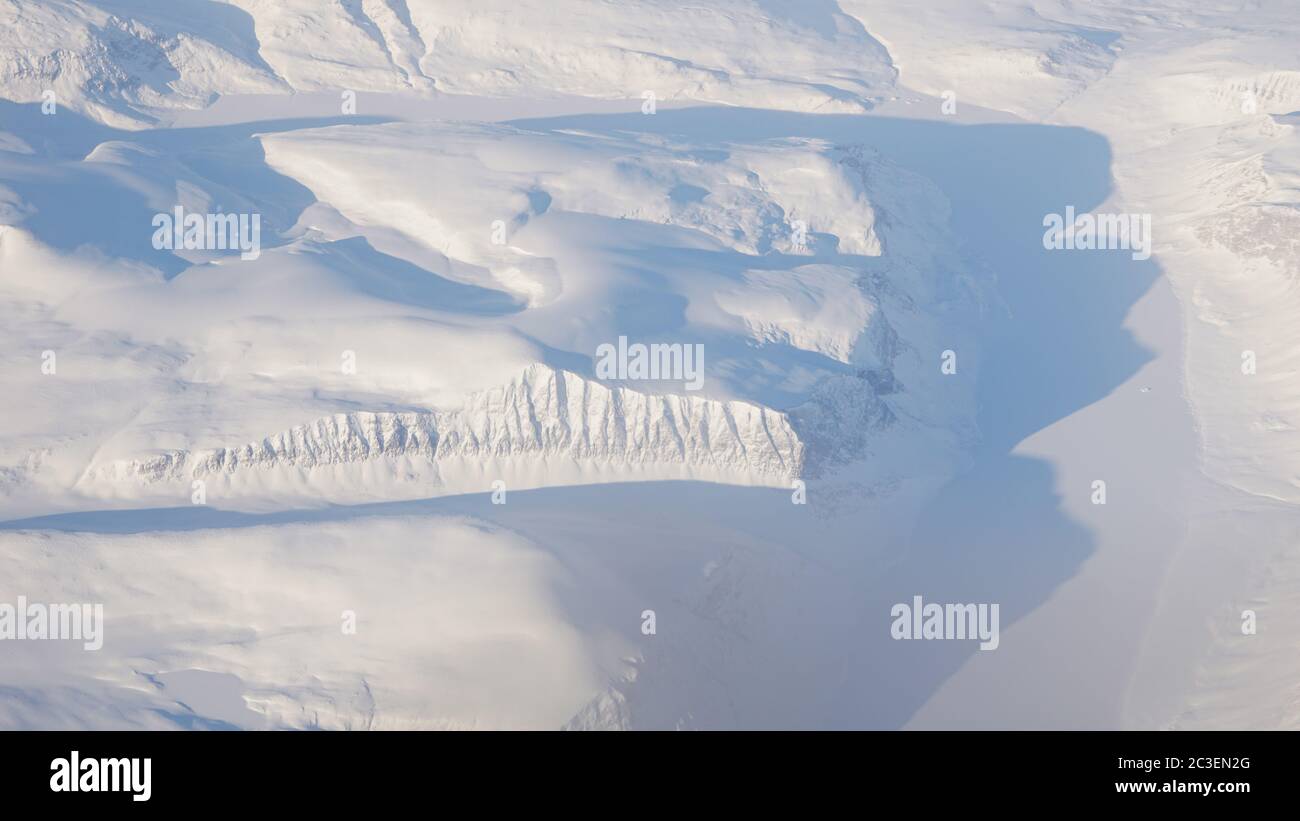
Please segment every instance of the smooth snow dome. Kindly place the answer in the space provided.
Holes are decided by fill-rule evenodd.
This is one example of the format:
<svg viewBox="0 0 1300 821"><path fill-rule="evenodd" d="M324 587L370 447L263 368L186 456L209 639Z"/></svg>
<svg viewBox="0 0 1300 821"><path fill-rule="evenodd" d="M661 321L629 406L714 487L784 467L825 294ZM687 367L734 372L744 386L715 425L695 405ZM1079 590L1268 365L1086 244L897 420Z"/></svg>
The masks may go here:
<svg viewBox="0 0 1300 821"><path fill-rule="evenodd" d="M1297 728L1297 504L1300 500L1297 300L1300 157L1300 21L1284 0L1237 11L1178 1L1134 11L1129 3L673 2L212 0L201 2L19 0L0 7L0 729L204 729ZM1150 259L1117 247L1051 248L1044 220L1065 212L1150 218ZM102 605L102 647L20 631L3 615L19 602ZM894 630L894 612L923 602L997 609L996 639Z"/></svg>

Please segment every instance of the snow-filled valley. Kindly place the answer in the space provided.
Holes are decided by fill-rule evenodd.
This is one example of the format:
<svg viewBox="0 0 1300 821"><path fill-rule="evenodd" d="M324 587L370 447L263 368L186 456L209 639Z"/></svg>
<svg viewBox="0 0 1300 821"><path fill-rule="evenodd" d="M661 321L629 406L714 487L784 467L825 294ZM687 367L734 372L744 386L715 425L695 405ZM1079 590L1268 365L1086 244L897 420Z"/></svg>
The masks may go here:
<svg viewBox="0 0 1300 821"><path fill-rule="evenodd" d="M0 0L0 728L1275 728L1300 726L1294 680L1300 669L1298 340L1290 320L1299 276L1300 14L1280 0L1227 11L1202 2L936 2L716 0L705 4L426 0ZM926 602L996 604L993 640L902 641L895 614ZM102 603L102 648L20 635L4 604ZM1121 244L1052 249L1044 218L1066 212L1147 216L1147 255Z"/></svg>

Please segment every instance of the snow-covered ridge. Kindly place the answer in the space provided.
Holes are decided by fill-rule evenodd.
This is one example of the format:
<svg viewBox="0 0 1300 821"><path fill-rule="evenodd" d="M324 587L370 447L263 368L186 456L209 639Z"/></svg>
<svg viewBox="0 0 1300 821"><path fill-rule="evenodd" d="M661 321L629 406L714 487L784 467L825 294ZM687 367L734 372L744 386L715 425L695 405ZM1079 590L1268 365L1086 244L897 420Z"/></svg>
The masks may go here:
<svg viewBox="0 0 1300 821"><path fill-rule="evenodd" d="M439 256L430 264L467 283L504 290L535 308L556 301L570 278L541 241L520 236L550 211L679 227L703 234L737 253L755 256L775 251L792 255L811 255L818 251L879 257L883 248L874 201L921 200L915 189L924 186L927 201L942 200L933 186L861 149L837 148L819 140L798 139L727 145L726 151L701 152L694 144L633 135L599 135L477 123L423 122L336 126L258 136L270 168L297 181L361 229L391 228L408 242L399 247L373 236L388 251L420 265L430 251ZM488 229L499 219L503 223L501 242ZM924 255L928 249L907 247L901 250ZM866 169L876 178L868 187Z"/></svg>
<svg viewBox="0 0 1300 821"><path fill-rule="evenodd" d="M331 4L313 0L239 0L202 4L124 4L83 0L17 0L0 6L0 97L23 103L41 102L50 89L65 106L119 127L138 127L166 111L206 106L219 95L323 91L449 93L544 97L569 95L640 102L645 91L662 100L679 99L805 111L862 112L890 91L895 74L886 51L856 22L834 9L781 10L753 0L724 0L691 6L631 0L618 4L557 5L549 0L356 0Z"/></svg>
<svg viewBox="0 0 1300 821"><path fill-rule="evenodd" d="M192 15L173 14L164 3L148 14L115 14L88 2L15 2L0 7L0 96L20 103L45 102L47 92L54 92L58 103L115 126L138 127L157 110L203 107L222 93L287 93L291 89L260 59L250 26L241 31L239 10L218 4Z"/></svg>
<svg viewBox="0 0 1300 821"><path fill-rule="evenodd" d="M146 459L117 462L93 473L96 478L166 481L284 467L308 469L388 458L421 457L435 462L452 458L562 460L632 465L647 464L698 466L739 476L782 478L798 474L804 450L785 414L745 402L711 400L687 396L648 394L620 387L613 388L541 364L530 366L520 377L499 388L470 395L463 408L452 411L397 413L356 412L335 414L245 445L202 451L173 451Z"/></svg>

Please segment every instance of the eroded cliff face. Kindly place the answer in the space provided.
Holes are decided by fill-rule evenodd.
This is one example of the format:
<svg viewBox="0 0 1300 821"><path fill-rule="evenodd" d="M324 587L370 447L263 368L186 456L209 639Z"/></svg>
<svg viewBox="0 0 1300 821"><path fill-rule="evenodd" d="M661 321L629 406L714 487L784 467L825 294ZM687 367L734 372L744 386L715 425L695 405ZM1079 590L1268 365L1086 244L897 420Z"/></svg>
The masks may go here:
<svg viewBox="0 0 1300 821"><path fill-rule="evenodd" d="M463 408L448 412L335 414L241 446L202 451L174 451L146 459L115 462L93 472L91 478L153 482L223 475L234 478L248 471L347 465L372 460L419 457L435 462L457 458L474 460L503 459L539 462L640 466L653 465L696 467L750 481L761 476L776 482L799 474L803 460L803 447L785 414L745 402L723 402L689 396L657 395L603 385L538 363L501 388L469 395Z"/></svg>

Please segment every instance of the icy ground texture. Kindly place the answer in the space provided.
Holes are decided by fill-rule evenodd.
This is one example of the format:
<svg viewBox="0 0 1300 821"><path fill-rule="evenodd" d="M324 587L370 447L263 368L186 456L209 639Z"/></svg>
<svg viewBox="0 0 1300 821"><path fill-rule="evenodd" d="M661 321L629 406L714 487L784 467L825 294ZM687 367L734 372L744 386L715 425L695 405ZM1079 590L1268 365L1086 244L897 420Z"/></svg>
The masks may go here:
<svg viewBox="0 0 1300 821"><path fill-rule="evenodd" d="M1153 214L1157 256L1183 307L1186 320L1185 392L1196 413L1201 465L1213 479L1253 497L1224 505L1244 512L1231 518L1237 533L1213 527L1225 515L1218 503L1200 499L1189 512L1192 524L1222 539L1218 551L1233 553L1232 573L1244 568L1251 580L1211 618L1215 647L1196 674L1196 695L1159 726L1300 727L1294 687L1278 684L1300 675L1300 635L1293 628L1300 601L1296 594L1295 505L1300 499L1300 340L1293 318L1300 304L1300 59L1294 46L1300 21L1293 3L1267 2L1227 5L1186 2L1011 3L999 6L950 0L927 4L922 12L885 0L846 0L840 5L887 45L904 85L933 95L960 88L962 100L1052 123L1084 126L1106 135L1113 149L1117 206ZM1240 628L1246 608L1278 627L1245 637ZM1242 371L1249 353L1257 364L1255 374Z"/></svg>

